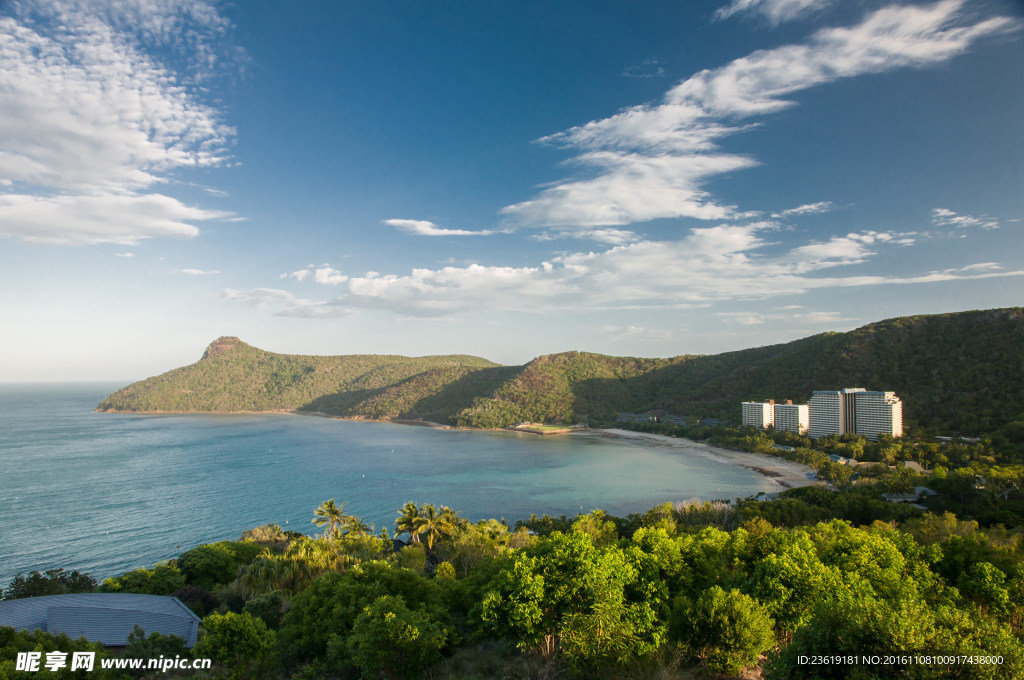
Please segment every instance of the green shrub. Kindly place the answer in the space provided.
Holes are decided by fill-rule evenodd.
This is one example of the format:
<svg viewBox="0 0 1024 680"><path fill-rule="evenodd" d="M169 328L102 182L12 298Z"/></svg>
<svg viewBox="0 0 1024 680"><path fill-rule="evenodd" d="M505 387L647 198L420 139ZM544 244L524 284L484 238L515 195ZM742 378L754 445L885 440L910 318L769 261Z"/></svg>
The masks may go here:
<svg viewBox="0 0 1024 680"><path fill-rule="evenodd" d="M774 623L763 606L752 598L736 590L725 591L717 585L700 594L694 602L682 597L673 606L672 634L714 672L735 674L757 662L761 654L774 644Z"/></svg>
<svg viewBox="0 0 1024 680"><path fill-rule="evenodd" d="M441 651L445 645L448 635L444 627L427 613L410 610L405 604L401 597L383 596L365 608L355 620L351 634L345 640L344 645L353 663L364 672L365 677L395 679L418 676L441 659ZM333 655L341 651L336 645L331 651Z"/></svg>
<svg viewBox="0 0 1024 680"><path fill-rule="evenodd" d="M257 675L264 667L275 647L276 641L275 633L267 628L263 621L248 614L228 612L227 614L213 614L203 619L202 627L203 633L196 645L194 651L195 657L212 659L214 663L225 667L231 678L235 679Z"/></svg>
<svg viewBox="0 0 1024 680"><path fill-rule="evenodd" d="M90 574L73 571L69 573L62 568L48 570L43 574L37 571L31 571L27 577L19 574L14 578L3 593L3 598L8 600L57 594L89 592L93 591L97 585L96 581Z"/></svg>
<svg viewBox="0 0 1024 680"><path fill-rule="evenodd" d="M118 576L105 579L99 589L103 592L117 592L162 595L171 595L185 586L185 578L177 566L164 562L155 564L152 569L144 568L136 569Z"/></svg>

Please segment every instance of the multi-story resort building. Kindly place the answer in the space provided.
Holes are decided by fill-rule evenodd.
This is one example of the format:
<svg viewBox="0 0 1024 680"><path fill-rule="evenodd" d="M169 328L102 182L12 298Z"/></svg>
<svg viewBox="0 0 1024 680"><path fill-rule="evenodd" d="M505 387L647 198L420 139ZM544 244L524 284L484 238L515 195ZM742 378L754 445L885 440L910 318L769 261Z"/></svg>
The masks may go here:
<svg viewBox="0 0 1024 680"><path fill-rule="evenodd" d="M819 438L833 434L837 435L856 431L855 424L856 419L855 402L856 395L865 392L864 388L845 388L837 391L814 391L808 404L809 408L809 429L808 433L811 438Z"/></svg>
<svg viewBox="0 0 1024 680"><path fill-rule="evenodd" d="M800 405L796 404L792 404L792 400L788 400L783 404L775 404L774 409L774 426L777 431L785 431L794 432L800 434L807 434L809 427L809 406L805 404Z"/></svg>
<svg viewBox="0 0 1024 680"><path fill-rule="evenodd" d="M808 405L794 405L790 399L783 403L776 403L773 399L763 402L742 402L742 424L760 429L765 429L770 425L780 431L789 431L803 434L807 432L808 426Z"/></svg>
<svg viewBox="0 0 1024 680"><path fill-rule="evenodd" d="M775 407L773 399L765 402L742 402L742 422L743 426L752 426L759 429L764 429L771 425L774 425L775 411Z"/></svg>
<svg viewBox="0 0 1024 680"><path fill-rule="evenodd" d="M776 430L806 433L813 438L854 433L876 441L882 433L898 438L903 435L902 412L902 401L892 392L868 391L863 388L845 388L841 390L825 391L814 391L808 405L776 404L772 401L764 402L743 402L743 424L763 429L772 424ZM765 413L770 409L771 416Z"/></svg>
<svg viewBox="0 0 1024 680"><path fill-rule="evenodd" d="M855 404L855 432L876 441L881 433L896 437L903 436L902 402L893 392L871 391L864 391L856 395Z"/></svg>

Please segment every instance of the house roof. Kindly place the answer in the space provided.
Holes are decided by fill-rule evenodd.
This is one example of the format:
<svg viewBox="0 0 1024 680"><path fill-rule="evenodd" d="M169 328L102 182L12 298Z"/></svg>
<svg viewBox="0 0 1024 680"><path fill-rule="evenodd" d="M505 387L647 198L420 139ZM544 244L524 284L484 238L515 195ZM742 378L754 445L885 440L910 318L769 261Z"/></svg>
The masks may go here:
<svg viewBox="0 0 1024 680"><path fill-rule="evenodd" d="M194 646L201 620L176 597L123 593L80 593L37 597L0 601L0 625L28 631L39 629L54 634L64 633L73 638L84 637L91 641L110 646L124 646L135 625L141 626L148 634L155 632L185 638L187 648Z"/></svg>

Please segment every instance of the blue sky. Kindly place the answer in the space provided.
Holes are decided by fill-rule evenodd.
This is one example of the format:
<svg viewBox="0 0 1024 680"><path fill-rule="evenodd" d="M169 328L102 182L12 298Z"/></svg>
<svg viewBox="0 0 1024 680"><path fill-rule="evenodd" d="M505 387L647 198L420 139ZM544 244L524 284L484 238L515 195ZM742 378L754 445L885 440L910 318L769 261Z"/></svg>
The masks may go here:
<svg viewBox="0 0 1024 680"><path fill-rule="evenodd" d="M48 0L0 4L0 381L138 379L196 360L211 339L230 334L271 351L303 353L474 354L512 365L546 353L575 349L621 355L658 356L717 352L776 343L896 316L1024 305L1024 9L1014 0L891 2L876 0L719 0L711 2L395 2L218 3L211 0Z"/></svg>

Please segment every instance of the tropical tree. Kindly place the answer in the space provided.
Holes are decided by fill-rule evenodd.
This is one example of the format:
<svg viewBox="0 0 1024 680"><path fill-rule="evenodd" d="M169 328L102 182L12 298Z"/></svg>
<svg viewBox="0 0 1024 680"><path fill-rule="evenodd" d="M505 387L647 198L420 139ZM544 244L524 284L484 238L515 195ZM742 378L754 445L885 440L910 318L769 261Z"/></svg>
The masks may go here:
<svg viewBox="0 0 1024 680"><path fill-rule="evenodd" d="M327 656L329 643L334 639L344 640L351 632L356 619L363 610L384 595L399 597L409 609L430 613L435 620L442 620L447 610L441 600L441 592L435 582L387 562L377 561L363 563L341 573L327 573L314 580L310 586L292 599L291 606L283 618L280 630L283 659L286 665L308 663Z"/></svg>
<svg viewBox="0 0 1024 680"><path fill-rule="evenodd" d="M185 584L199 586L209 591L213 591L217 585L229 583L235 579L239 569L253 560L264 549L259 544L242 542L223 541L216 543L200 545L180 555L177 561L181 573L185 578Z"/></svg>
<svg viewBox="0 0 1024 680"><path fill-rule="evenodd" d="M684 597L677 598L672 617L671 633L688 647L694 655L715 672L736 674L757 662L761 654L774 644L773 622L766 610L758 601L734 589L727 592L717 585L701 593L694 601Z"/></svg>
<svg viewBox="0 0 1024 680"><path fill-rule="evenodd" d="M449 636L444 626L438 622L427 612L410 610L400 596L385 595L380 597L372 604L364 608L355 621L351 633L344 641L345 651L366 676L390 679L418 676L429 667L441 660L441 652ZM336 656L342 649L330 649Z"/></svg>
<svg viewBox="0 0 1024 680"><path fill-rule="evenodd" d="M615 523L609 519L603 510L595 509L590 514L577 516L570 530L582 532L588 535L596 547L604 547L616 542L619 538Z"/></svg>
<svg viewBox="0 0 1024 680"><path fill-rule="evenodd" d="M89 574L73 571L69 573L62 568L47 570L44 575L34 570L26 577L20 573L12 580L4 594L4 599L17 599L29 597L68 593L92 592L97 586L96 580Z"/></svg>
<svg viewBox="0 0 1024 680"><path fill-rule="evenodd" d="M274 631L268 629L263 621L246 613L227 612L226 614L212 614L202 620L203 633L195 647L195 655L210 658L226 666L229 676L233 680L259 675L259 669L270 659L276 644L276 636Z"/></svg>
<svg viewBox="0 0 1024 680"><path fill-rule="evenodd" d="M177 565L159 561L152 569L144 568L139 568L116 577L106 578L98 589L103 592L117 592L162 595L169 595L183 588L187 582Z"/></svg>
<svg viewBox="0 0 1024 680"><path fill-rule="evenodd" d="M624 551L615 546L597 550L588 535L578 532L568 535L556 532L535 546L513 553L510 562L491 581L481 603L480 617L485 628L513 642L522 650L534 650L548 657L560 652L575 663L588 664L603 660L622 661L654 651L664 642L665 630L659 619L663 618L666 592L653 559L634 547Z"/></svg>
<svg viewBox="0 0 1024 680"><path fill-rule="evenodd" d="M345 535L356 538L372 536L374 527L357 516L353 516L343 527L342 530Z"/></svg>
<svg viewBox="0 0 1024 680"><path fill-rule="evenodd" d="M324 538L335 538L340 536L341 528L349 524L356 519L353 515L347 515L343 513L345 501L339 506L335 504L335 499L332 498L324 502L315 510L315 517L311 522L318 526L326 526L324 534Z"/></svg>
<svg viewBox="0 0 1024 680"><path fill-rule="evenodd" d="M419 535L416 530L417 528L417 523L420 513L420 508L415 502L411 501L405 504L400 512L399 517L395 520L396 534L406 533L410 534L412 542L419 543Z"/></svg>
<svg viewBox="0 0 1024 680"><path fill-rule="evenodd" d="M415 535L424 535L428 552L432 552L436 543L453 534L458 523L457 513L444 506L438 511L432 504L427 504L419 508L419 516L415 518L413 524L415 531Z"/></svg>
<svg viewBox="0 0 1024 680"><path fill-rule="evenodd" d="M356 558L339 552L333 542L320 541L309 538L292 543L284 555L277 555L268 549L242 570L238 580L246 597L251 597L277 591L292 595L305 589L318 576L328 571L342 572L360 561Z"/></svg>

